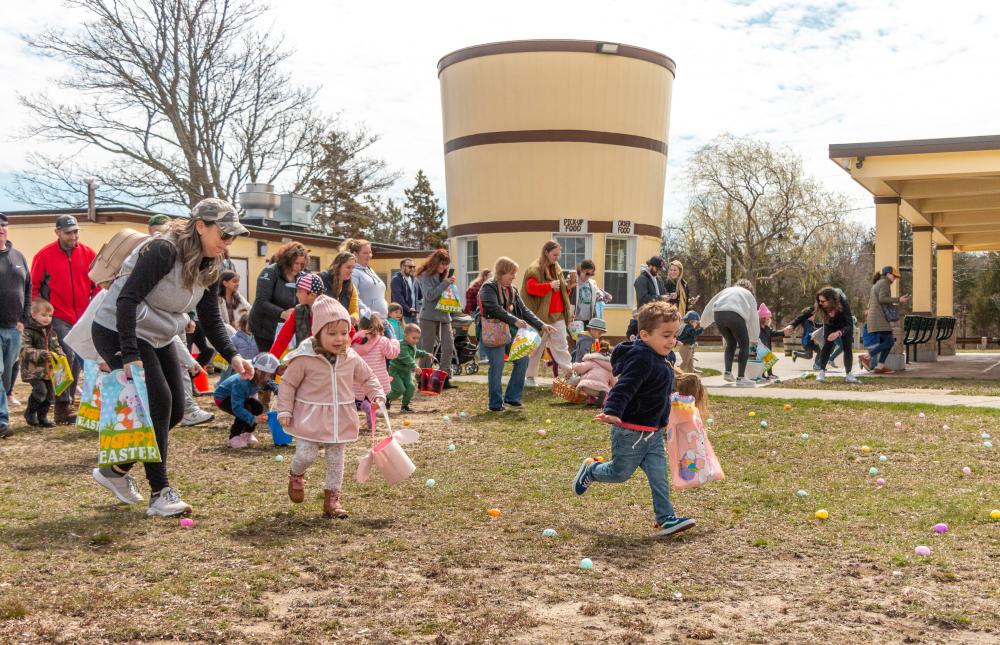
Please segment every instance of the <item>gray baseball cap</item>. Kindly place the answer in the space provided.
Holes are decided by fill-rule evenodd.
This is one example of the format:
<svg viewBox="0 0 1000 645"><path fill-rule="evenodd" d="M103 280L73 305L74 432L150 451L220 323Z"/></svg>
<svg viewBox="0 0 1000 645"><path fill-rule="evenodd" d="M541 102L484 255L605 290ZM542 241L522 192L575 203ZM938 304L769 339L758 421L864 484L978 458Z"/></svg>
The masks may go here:
<svg viewBox="0 0 1000 645"><path fill-rule="evenodd" d="M79 227L77 219L70 215L64 215L57 218L55 225L56 229L65 232L71 232L78 231Z"/></svg>
<svg viewBox="0 0 1000 645"><path fill-rule="evenodd" d="M232 236L240 236L249 235L249 231L240 223L236 208L230 203L218 198L207 198L200 201L193 207L191 215L192 219L200 219L206 222L215 223L225 233Z"/></svg>

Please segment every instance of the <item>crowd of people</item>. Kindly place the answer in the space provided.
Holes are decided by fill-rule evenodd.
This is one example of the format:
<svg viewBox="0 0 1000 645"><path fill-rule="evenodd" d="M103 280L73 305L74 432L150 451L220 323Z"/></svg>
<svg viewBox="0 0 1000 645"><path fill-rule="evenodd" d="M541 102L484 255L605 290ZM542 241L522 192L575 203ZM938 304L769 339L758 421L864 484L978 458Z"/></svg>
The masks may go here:
<svg viewBox="0 0 1000 645"><path fill-rule="evenodd" d="M0 214L0 362L5 396L0 396L0 436L8 437L16 367L31 390L24 414L30 426L75 423L74 397L83 356L130 377L141 366L160 461L142 463L151 491L147 514L172 516L192 510L168 480L169 430L178 425L197 425L215 417L198 405L192 379L211 367L215 354L227 365L212 395L217 410L233 417L227 445L237 450L256 445L255 429L276 422L297 440L287 491L293 503L304 500L305 473L322 449L326 455L324 512L331 517L347 516L342 501L344 447L359 437L359 410L373 424L376 409L410 412L418 377L435 364L450 389L456 348L452 320L459 313L474 317L478 358L488 365L488 410L493 413L521 409L524 387L532 387L544 360L591 405L601 408L595 419L612 424L612 461L600 464L585 460L573 484L580 495L594 482L622 482L641 467L650 479L658 529L663 536L690 527L694 521L675 515L667 494L662 430L668 422L675 375L684 375L694 395L700 390L694 356L700 334L714 323L725 341L723 378L740 386L753 386L746 369L752 353L803 326L802 356L816 357L817 378L823 381L827 365L841 352L849 382L857 382L852 370L854 317L841 289L820 288L813 303L781 330L773 330L768 306L756 301L753 284L744 279L714 295L699 314L680 262L651 257L633 282L636 307L622 343L612 347L603 310L613 299L594 281L595 263L587 259L567 271L560 264L561 246L547 241L518 281L519 264L503 256L469 283L462 303L449 251L437 248L422 260L403 259L389 289L372 266L373 244L363 239L346 239L326 271L308 272L309 250L297 241L282 245L259 274L252 305L240 293L240 277L226 258L235 237L248 234L231 203L210 198L196 204L188 218L151 218L149 234L124 260L112 278L98 286L87 274L96 253L80 241L78 221L68 214L56 219L55 239L28 262L8 238L9 220ZM863 337L868 354L860 362L875 373L889 373L885 363L893 342L892 325L907 297L893 297L889 287L899 274L887 266L874 276ZM134 462L94 468L92 478L128 505L145 501L131 474ZM54 389L49 365L58 359L69 365L68 386ZM514 340L526 334L534 340L529 352L512 355ZM66 343L66 335L81 329L86 342ZM513 364L504 388L504 364Z"/></svg>

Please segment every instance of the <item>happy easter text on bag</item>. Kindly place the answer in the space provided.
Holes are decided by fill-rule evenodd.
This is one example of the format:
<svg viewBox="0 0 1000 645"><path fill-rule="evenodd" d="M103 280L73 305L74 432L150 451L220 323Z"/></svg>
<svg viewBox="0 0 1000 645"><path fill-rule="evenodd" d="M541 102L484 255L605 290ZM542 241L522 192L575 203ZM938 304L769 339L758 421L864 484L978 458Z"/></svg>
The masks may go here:
<svg viewBox="0 0 1000 645"><path fill-rule="evenodd" d="M148 394L146 390L144 371L135 366L132 370L133 380L126 380L123 370L116 370L104 376L101 381L102 398L100 419L98 463L101 467L138 461L147 462L160 462L161 458L148 409Z"/></svg>

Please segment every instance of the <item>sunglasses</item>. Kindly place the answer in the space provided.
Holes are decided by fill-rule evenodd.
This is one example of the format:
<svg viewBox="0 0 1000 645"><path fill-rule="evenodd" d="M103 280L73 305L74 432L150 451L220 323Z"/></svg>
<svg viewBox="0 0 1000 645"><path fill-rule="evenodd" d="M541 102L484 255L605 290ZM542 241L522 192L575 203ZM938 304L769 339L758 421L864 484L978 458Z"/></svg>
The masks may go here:
<svg viewBox="0 0 1000 645"><path fill-rule="evenodd" d="M220 237L222 241L228 241L233 239L238 236L236 235L231 233L225 232L220 229Z"/></svg>

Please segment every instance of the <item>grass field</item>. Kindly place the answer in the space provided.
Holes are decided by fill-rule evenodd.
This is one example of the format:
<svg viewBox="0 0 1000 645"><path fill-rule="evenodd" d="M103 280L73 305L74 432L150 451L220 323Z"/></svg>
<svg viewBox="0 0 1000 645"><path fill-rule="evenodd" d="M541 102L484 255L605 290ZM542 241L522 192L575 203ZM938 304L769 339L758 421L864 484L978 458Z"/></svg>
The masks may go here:
<svg viewBox="0 0 1000 645"><path fill-rule="evenodd" d="M811 378L801 379L791 379L783 381L780 387L794 389L818 390L829 389L842 390L875 391L907 389L943 391L949 394L975 396L1000 396L1000 382L994 380L952 379L945 378L939 379L896 377L875 377L859 374L860 384L847 384L843 377L828 377L825 382L820 383L810 374Z"/></svg>
<svg viewBox="0 0 1000 645"><path fill-rule="evenodd" d="M194 506L195 528L181 529L176 519L147 519L141 509L120 506L88 477L97 449L94 435L73 429L29 430L15 424L17 435L0 443L0 642L432 643L563 642L898 643L997 643L1000 635L996 577L1000 560L1000 522L990 522L989 510L1000 507L1000 457L983 447L978 434L993 431L1000 416L966 409L802 402L785 411L780 401L720 398L713 402L712 441L727 473L726 481L672 495L679 512L697 518L699 526L674 539L654 540L648 487L641 472L625 485L595 485L580 498L568 486L582 457L609 454L607 427L589 421L592 410L566 405L540 389L527 394L527 411L485 416L485 386L464 385L438 399L418 398L410 418L422 441L408 449L419 470L408 483L389 489L376 472L365 486L352 479L365 442L350 449L344 502L352 517L338 522L321 517L321 465L307 474L307 503L291 505L284 490L292 449L269 446L238 452L224 448L224 422L172 433L171 480ZM868 468L877 466L888 483L879 489ZM933 548L931 557L914 556L917 544ZM948 522L949 534L932 534L936 522ZM583 556L594 561L592 572L578 569ZM813 519L819 507L831 512L827 521ZM504 513L496 520L485 514L494 506ZM542 538L544 528L555 528L557 537Z"/></svg>

